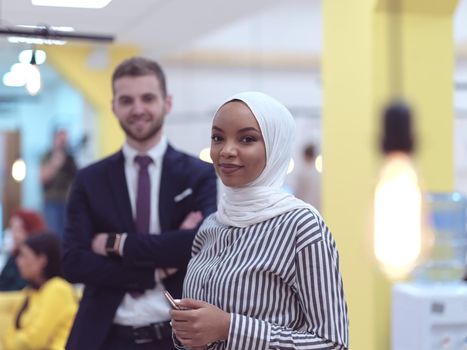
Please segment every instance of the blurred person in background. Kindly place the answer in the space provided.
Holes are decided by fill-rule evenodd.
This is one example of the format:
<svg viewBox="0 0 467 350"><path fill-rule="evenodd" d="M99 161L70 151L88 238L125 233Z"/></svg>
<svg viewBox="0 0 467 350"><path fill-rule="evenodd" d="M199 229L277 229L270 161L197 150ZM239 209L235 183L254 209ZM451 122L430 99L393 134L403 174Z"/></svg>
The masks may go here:
<svg viewBox="0 0 467 350"><path fill-rule="evenodd" d="M72 286L62 278L61 257L61 243L56 234L47 232L29 237L19 246L19 252L16 259L22 278L27 281L27 287L20 292L16 292L16 298L11 298L11 293L0 293L0 313L7 321L6 329L2 329L1 343L4 350L63 350L78 306L78 298Z"/></svg>
<svg viewBox="0 0 467 350"><path fill-rule="evenodd" d="M169 305L163 293L166 288L176 298L181 297L182 287L194 235L203 218L216 210L216 178L213 166L171 147L163 130L164 121L172 106L172 97L167 92L165 74L157 62L141 57L132 57L117 65L112 77L112 109L125 135L125 141L120 151L79 171L71 191L67 208L67 220L64 239L64 271L68 281L85 284L82 300L66 347L70 350L173 350L172 333L170 325Z"/></svg>
<svg viewBox="0 0 467 350"><path fill-rule="evenodd" d="M303 149L302 156L303 154L302 163L298 164L296 170L293 188L294 194L296 197L313 206L317 209L321 211L321 175L316 168L315 162L316 160L316 150L314 144L308 144Z"/></svg>
<svg viewBox="0 0 467 350"><path fill-rule="evenodd" d="M75 160L68 147L68 135L66 130L60 129L54 133L52 149L46 153L41 162L40 175L43 190L44 206L44 215L49 228L63 238L65 215L65 208L68 193L77 171L77 167Z"/></svg>
<svg viewBox="0 0 467 350"><path fill-rule="evenodd" d="M0 291L13 291L23 289L27 283L21 276L15 259L17 254L18 254L20 245L29 237L37 234L45 230L46 225L42 216L38 212L30 210L25 210L19 209L11 217L9 221L9 226L7 231L12 241L12 247L6 262L0 274Z"/></svg>

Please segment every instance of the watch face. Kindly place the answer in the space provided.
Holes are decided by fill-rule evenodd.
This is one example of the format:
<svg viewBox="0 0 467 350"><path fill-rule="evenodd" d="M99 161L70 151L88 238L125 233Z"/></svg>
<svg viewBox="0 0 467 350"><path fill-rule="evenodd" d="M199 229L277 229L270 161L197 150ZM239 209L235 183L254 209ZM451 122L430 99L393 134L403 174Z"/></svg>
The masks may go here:
<svg viewBox="0 0 467 350"><path fill-rule="evenodd" d="M116 236L115 234L109 234L107 238L106 245L106 249L113 249L115 244Z"/></svg>

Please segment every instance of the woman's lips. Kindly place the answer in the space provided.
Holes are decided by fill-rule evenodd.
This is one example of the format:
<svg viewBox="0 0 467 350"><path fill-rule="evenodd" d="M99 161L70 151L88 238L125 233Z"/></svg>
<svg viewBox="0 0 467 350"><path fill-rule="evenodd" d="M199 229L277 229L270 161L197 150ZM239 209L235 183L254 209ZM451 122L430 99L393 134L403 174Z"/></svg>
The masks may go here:
<svg viewBox="0 0 467 350"><path fill-rule="evenodd" d="M233 173L242 168L242 166L233 164L226 164L224 163L219 165L220 170L223 174L227 174L228 175Z"/></svg>

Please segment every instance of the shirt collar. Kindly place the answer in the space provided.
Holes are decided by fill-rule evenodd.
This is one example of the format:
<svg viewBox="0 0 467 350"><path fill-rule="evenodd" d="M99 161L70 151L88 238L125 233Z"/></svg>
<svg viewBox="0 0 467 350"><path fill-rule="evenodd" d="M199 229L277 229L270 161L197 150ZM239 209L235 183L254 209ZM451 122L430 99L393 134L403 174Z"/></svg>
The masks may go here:
<svg viewBox="0 0 467 350"><path fill-rule="evenodd" d="M162 158L166 151L168 144L167 138L162 134L160 142L147 151L144 155L147 155L151 157L155 163L160 162ZM129 162L133 163L135 156L140 155L144 154L137 151L137 150L133 148L126 142L125 142L122 148L122 150L125 160L125 162Z"/></svg>

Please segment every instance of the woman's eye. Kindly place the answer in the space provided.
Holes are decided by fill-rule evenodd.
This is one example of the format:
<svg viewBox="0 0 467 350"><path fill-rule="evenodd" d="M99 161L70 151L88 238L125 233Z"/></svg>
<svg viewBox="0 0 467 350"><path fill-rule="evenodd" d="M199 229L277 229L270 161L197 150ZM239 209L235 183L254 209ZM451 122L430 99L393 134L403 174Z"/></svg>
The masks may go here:
<svg viewBox="0 0 467 350"><path fill-rule="evenodd" d="M221 137L217 135L212 135L211 138L212 141L215 142L219 142L221 141Z"/></svg>
<svg viewBox="0 0 467 350"><path fill-rule="evenodd" d="M257 140L253 137L249 136L246 136L244 137L240 140L244 143L249 143L254 142Z"/></svg>

